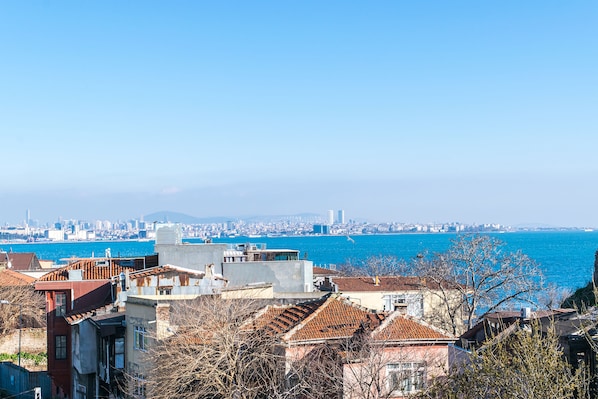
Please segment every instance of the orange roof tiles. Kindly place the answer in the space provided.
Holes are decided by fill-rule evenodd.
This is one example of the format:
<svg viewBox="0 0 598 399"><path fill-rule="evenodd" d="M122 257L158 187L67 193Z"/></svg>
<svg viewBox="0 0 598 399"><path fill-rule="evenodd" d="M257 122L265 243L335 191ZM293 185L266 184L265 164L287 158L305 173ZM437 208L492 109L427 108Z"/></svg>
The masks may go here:
<svg viewBox="0 0 598 399"><path fill-rule="evenodd" d="M70 324L75 324L80 321L94 316L108 314L118 315L119 314L124 315L124 313L121 309L120 313L112 304L108 304L110 305L96 306L88 307L88 308L68 313L68 314L64 316L66 321Z"/></svg>
<svg viewBox="0 0 598 399"><path fill-rule="evenodd" d="M340 297L335 296L331 296L322 306L300 325L296 327L285 336L286 341L318 340L325 339L343 338L352 336L359 330L363 328L367 330L371 330L378 326L386 314L373 312L360 307L349 302Z"/></svg>
<svg viewBox="0 0 598 399"><path fill-rule="evenodd" d="M313 275L316 276L328 276L332 275L332 276L340 274L335 270L334 270L326 268L314 266L313 269Z"/></svg>
<svg viewBox="0 0 598 399"><path fill-rule="evenodd" d="M397 312L390 313L370 311L349 301L337 294L329 294L317 300L302 303L297 305L271 306L266 308L252 320L251 328L263 330L279 336L288 343L346 338L351 337L360 331L370 331L375 340L396 341L417 341L450 342L456 339L449 334L414 318Z"/></svg>
<svg viewBox="0 0 598 399"><path fill-rule="evenodd" d="M83 280L108 280L122 272L132 272L134 269L117 265L113 260L108 259L109 265L107 266L100 266L96 264L100 261L104 261L104 259L96 258L91 259L85 259L79 260L68 265L50 272L41 277L38 281L69 281L69 271L74 270L83 270Z"/></svg>
<svg viewBox="0 0 598 399"><path fill-rule="evenodd" d="M31 270L36 269L40 267L39 262L36 266L36 257L35 253L18 253L11 252L7 253L2 253L0 260L2 262L6 262L10 259L12 270Z"/></svg>
<svg viewBox="0 0 598 399"><path fill-rule="evenodd" d="M362 328L371 330L378 326L385 317L385 313L377 313L358 306L335 294L325 296L319 299L294 305L289 305L282 307L269 307L254 319L253 328L262 329L273 334L284 335L283 339L288 342L293 341L316 340L350 337Z"/></svg>
<svg viewBox="0 0 598 399"><path fill-rule="evenodd" d="M410 316L405 315L395 311L389 318L382 323L382 324L373 334L374 339L387 341L430 340L438 341L443 340L453 341L455 338L440 330L421 321L417 320Z"/></svg>
<svg viewBox="0 0 598 399"><path fill-rule="evenodd" d="M4 270L0 271L0 286L15 286L30 285L34 283L36 279L32 277L9 269Z"/></svg>
<svg viewBox="0 0 598 399"><path fill-rule="evenodd" d="M419 290L424 287L431 289L438 289L438 284L428 280L412 276L380 276L378 279L378 284L376 284L376 277L340 277L332 278L332 282L337 285L339 292L388 291L400 291Z"/></svg>
<svg viewBox="0 0 598 399"><path fill-rule="evenodd" d="M145 269L135 271L130 273L130 279L142 278L150 276L159 275L170 272L184 273L185 274L198 276L205 277L206 273L202 271L175 266L166 264L168 265L157 266ZM222 277L217 275L213 278L220 280L226 280Z"/></svg>
<svg viewBox="0 0 598 399"><path fill-rule="evenodd" d="M294 327L321 306L325 301L325 299L319 299L294 305L278 306L269 306L262 311L252 322L252 327L256 329L262 329L272 334L284 334Z"/></svg>

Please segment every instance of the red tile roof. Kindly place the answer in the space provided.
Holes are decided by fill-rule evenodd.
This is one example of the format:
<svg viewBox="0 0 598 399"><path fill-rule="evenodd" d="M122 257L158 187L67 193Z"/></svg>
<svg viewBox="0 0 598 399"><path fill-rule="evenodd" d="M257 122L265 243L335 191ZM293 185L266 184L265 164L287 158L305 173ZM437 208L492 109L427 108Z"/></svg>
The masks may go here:
<svg viewBox="0 0 598 399"><path fill-rule="evenodd" d="M331 294L317 300L281 307L268 307L254 319L252 327L264 330L277 335L283 335L283 340L291 342L340 338L350 337L363 328L371 330L377 327L385 317L385 313L377 313L361 307L350 302L336 294Z"/></svg>
<svg viewBox="0 0 598 399"><path fill-rule="evenodd" d="M325 339L344 338L352 336L361 329L371 330L377 327L384 318L386 314L373 312L352 303L339 296L331 296L321 307L303 322L285 335L285 340L290 341L318 340Z"/></svg>
<svg viewBox="0 0 598 399"><path fill-rule="evenodd" d="M187 274L196 276L201 277L205 277L206 272L193 269L190 269L177 266L170 265L166 265L153 267L141 270L135 271L130 273L129 278L131 279L142 278L150 276L159 275L170 272L174 272ZM214 276L215 279L219 279L223 280L225 279L219 276Z"/></svg>
<svg viewBox="0 0 598 399"><path fill-rule="evenodd" d="M420 341L424 340L441 341L453 341L456 339L445 332L424 322L396 311L395 311L381 324L379 328L374 331L372 335L375 340L386 341Z"/></svg>
<svg viewBox="0 0 598 399"><path fill-rule="evenodd" d="M124 315L124 311L120 311L111 304L108 305L88 307L88 308L72 312L71 312L64 316L67 322L72 325L77 323L82 320L92 317L102 315L110 315L115 316L120 315Z"/></svg>
<svg viewBox="0 0 598 399"><path fill-rule="evenodd" d="M15 286L30 285L34 283L36 279L27 275L12 270L6 269L1 271L0 272L0 286Z"/></svg>
<svg viewBox="0 0 598 399"><path fill-rule="evenodd" d="M430 280L423 279L419 277L405 276L380 276L378 279L378 284L376 284L376 277L332 277L332 283L337 285L339 292L357 292L372 291L376 292L391 291L402 291L419 290L425 287L429 289L438 289L438 284Z"/></svg>
<svg viewBox="0 0 598 399"><path fill-rule="evenodd" d="M286 333L306 318L321 306L326 300L321 298L316 300L306 302L294 305L278 306L268 306L253 319L252 323L252 327L256 329L262 329L272 334L282 334Z"/></svg>
<svg viewBox="0 0 598 399"><path fill-rule="evenodd" d="M316 276L332 276L337 275L340 273L338 271L326 268L325 268L314 266L313 269L313 275Z"/></svg>
<svg viewBox="0 0 598 399"><path fill-rule="evenodd" d="M74 270L83 270L83 280L110 280L113 276L117 276L122 272L133 272L134 269L126 267L122 267L115 263L115 261L111 259L94 258L92 259L82 259L63 267L50 272L41 277L38 281L69 281L69 271ZM109 265L105 266L98 265L98 263L103 261L107 261Z"/></svg>
<svg viewBox="0 0 598 399"><path fill-rule="evenodd" d="M32 270L40 267L35 265L35 261L36 257L35 253L16 253L10 252L8 253L2 253L1 255L0 262L7 262L9 259L11 263L11 268L14 270Z"/></svg>

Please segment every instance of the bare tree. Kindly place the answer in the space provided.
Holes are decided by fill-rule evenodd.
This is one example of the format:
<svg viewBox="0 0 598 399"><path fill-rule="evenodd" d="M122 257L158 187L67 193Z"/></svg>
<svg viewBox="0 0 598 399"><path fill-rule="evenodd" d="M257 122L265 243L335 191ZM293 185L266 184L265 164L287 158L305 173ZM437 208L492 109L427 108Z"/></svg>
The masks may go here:
<svg viewBox="0 0 598 399"><path fill-rule="evenodd" d="M543 291L538 293L538 303L543 307L547 309L554 309L562 307L566 300L568 298L572 295L572 291L568 288L560 287L555 284L551 283L552 284L547 284Z"/></svg>
<svg viewBox="0 0 598 399"><path fill-rule="evenodd" d="M245 321L263 305L259 301L237 299L233 300L225 300L218 297L202 297L197 300L173 303L171 311L171 337L153 341L147 353L147 361L152 365L149 374L145 376L144 387L140 396L157 399L184 398L208 398L212 399L225 398L251 399L258 398L280 397L279 393L284 385L284 358L278 348L277 338L246 327ZM134 387L129 392L135 397ZM129 381L135 377L130 374Z"/></svg>
<svg viewBox="0 0 598 399"><path fill-rule="evenodd" d="M362 261L349 261L339 267L340 273L347 276L383 276L404 275L408 269L406 262L394 256L388 255L379 255L377 256L372 256Z"/></svg>
<svg viewBox="0 0 598 399"><path fill-rule="evenodd" d="M549 328L547 332L543 332L538 324L533 324L527 328L519 330L506 337L497 337L490 343L470 355L466 361L452 368L445 378L440 379L418 395L420 399L428 398L441 399L467 399L490 398L500 399L515 398L539 398L548 399L589 398L589 381L587 368L581 367L574 371L564 357L558 341L558 337L553 328Z"/></svg>
<svg viewBox="0 0 598 399"><path fill-rule="evenodd" d="M11 303L0 303L0 335L4 335L11 331L20 327L40 327L45 326L45 300L42 293L35 291L33 285L18 285L14 286L0 286L0 300ZM22 320L18 319L22 316Z"/></svg>
<svg viewBox="0 0 598 399"><path fill-rule="evenodd" d="M536 263L521 251L510 253L504 252L504 243L487 235L473 235L471 236L460 236L455 239L447 252L434 255L430 258L420 257L412 264L415 273L434 282L434 290L429 291L436 296L450 319L451 324L447 329L454 334L459 333L464 318L466 328L471 329L479 312L488 313L510 304L532 303L534 299L534 295L542 289L543 283L542 275Z"/></svg>
<svg viewBox="0 0 598 399"><path fill-rule="evenodd" d="M320 399L336 398L355 399L385 399L399 396L404 397L424 387L428 376L436 376L446 370L446 345L444 349L445 356L441 356L442 348L433 346L411 346L407 343L392 342L381 336L372 336L371 331L363 330L349 338L323 343L310 350L302 359L291 362L294 374L293 383L301 387L296 397Z"/></svg>
<svg viewBox="0 0 598 399"><path fill-rule="evenodd" d="M293 392L292 398L331 399L339 399L343 397L343 367L344 361L341 348L343 345L328 343L321 343L312 348L304 356L299 359L289 359L287 364L290 370L287 375L289 390Z"/></svg>

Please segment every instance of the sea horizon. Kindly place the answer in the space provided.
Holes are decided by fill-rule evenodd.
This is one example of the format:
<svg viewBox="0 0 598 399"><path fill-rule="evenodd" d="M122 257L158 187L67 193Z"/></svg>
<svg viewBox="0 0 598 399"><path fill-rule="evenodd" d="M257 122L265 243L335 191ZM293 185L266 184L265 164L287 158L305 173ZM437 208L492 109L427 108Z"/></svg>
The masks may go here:
<svg viewBox="0 0 598 399"><path fill-rule="evenodd" d="M212 238L212 243L234 245L248 242L263 245L272 249L286 249L299 250L300 258L312 261L314 266L333 267L346 263L358 264L373 256L392 256L404 260L409 260L422 253L436 253L446 251L455 237L461 233L423 233L393 233L352 235L348 237L343 235L252 237L245 236ZM511 252L520 251L527 255L538 264L548 282L565 289L573 290L586 285L592 278L596 251L598 250L598 231L567 230L565 231L527 231L487 233L479 233L494 237L505 244L505 250ZM69 259L77 258L104 257L108 248L112 257L137 257L154 254L155 240L143 240L110 240L43 242L22 243L14 242L0 242L0 252L33 252L41 260L53 261L57 264L66 264ZM194 238L184 238L183 243L194 244L203 243L204 239Z"/></svg>

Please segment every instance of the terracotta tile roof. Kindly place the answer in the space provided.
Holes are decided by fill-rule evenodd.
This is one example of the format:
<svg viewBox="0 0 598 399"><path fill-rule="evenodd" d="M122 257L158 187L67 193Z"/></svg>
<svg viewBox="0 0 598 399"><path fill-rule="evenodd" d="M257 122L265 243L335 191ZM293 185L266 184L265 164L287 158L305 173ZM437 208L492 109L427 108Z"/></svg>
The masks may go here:
<svg viewBox="0 0 598 399"><path fill-rule="evenodd" d="M175 266L166 264L166 265L153 267L141 270L135 271L130 273L129 277L130 279L143 278L150 276L159 275L170 272L174 272L183 273L200 277L205 277L206 273L202 271ZM219 275L215 275L214 277L215 279L226 280Z"/></svg>
<svg viewBox="0 0 598 399"><path fill-rule="evenodd" d="M395 311L381 324L379 328L374 331L372 335L375 340L384 341L420 341L424 340L441 341L455 341L454 337L447 333L422 321L396 311Z"/></svg>
<svg viewBox="0 0 598 399"><path fill-rule="evenodd" d="M1 271L0 272L0 286L15 286L30 285L34 283L36 279L30 276L11 270L6 269Z"/></svg>
<svg viewBox="0 0 598 399"><path fill-rule="evenodd" d="M66 314L64 317L67 322L72 325L77 323L82 320L92 317L102 315L117 315L117 309L111 304L106 305L91 307ZM121 311L120 314L124 314L124 311Z"/></svg>
<svg viewBox="0 0 598 399"><path fill-rule="evenodd" d="M339 296L333 295L315 312L302 323L286 334L284 339L288 341L318 340L325 339L344 338L352 336L361 329L372 330L378 326L385 316L385 313L376 313L354 304Z"/></svg>
<svg viewBox="0 0 598 399"><path fill-rule="evenodd" d="M92 258L94 259L82 259L63 267L50 272L41 277L38 281L69 281L69 271L74 270L83 270L83 280L108 280L122 272L133 272L134 269L127 267L122 267L117 264L114 259ZM103 261L108 261L109 266L99 266L97 263Z"/></svg>
<svg viewBox="0 0 598 399"><path fill-rule="evenodd" d="M0 262L7 262L7 260L10 260L12 269L15 270L26 270L35 269L35 261L36 257L35 253L16 253L10 252L8 253L2 253L1 255Z"/></svg>
<svg viewBox="0 0 598 399"><path fill-rule="evenodd" d="M340 273L338 271L326 268L325 268L314 266L313 269L313 275L316 276L332 276L337 275Z"/></svg>
<svg viewBox="0 0 598 399"><path fill-rule="evenodd" d="M382 276L378 277L378 285L376 285L376 277L367 277L338 277L332 278L332 282L337 285L339 292L351 292L378 291L382 292L387 291L401 291L418 290L424 287L431 289L438 289L438 284L432 281L412 276Z"/></svg>
<svg viewBox="0 0 598 399"><path fill-rule="evenodd" d="M269 306L252 321L252 328L261 329L272 334L285 334L315 311L326 301L322 298L316 300L300 303L295 305L277 306Z"/></svg>
<svg viewBox="0 0 598 399"><path fill-rule="evenodd" d="M352 336L359 330L363 328L371 330L377 327L385 317L385 313L377 313L361 307L350 302L336 294L330 294L317 300L281 307L269 307L255 318L252 327L262 329L273 334L282 335L283 340L290 342L343 338Z"/></svg>

